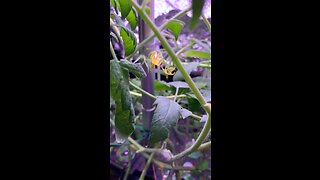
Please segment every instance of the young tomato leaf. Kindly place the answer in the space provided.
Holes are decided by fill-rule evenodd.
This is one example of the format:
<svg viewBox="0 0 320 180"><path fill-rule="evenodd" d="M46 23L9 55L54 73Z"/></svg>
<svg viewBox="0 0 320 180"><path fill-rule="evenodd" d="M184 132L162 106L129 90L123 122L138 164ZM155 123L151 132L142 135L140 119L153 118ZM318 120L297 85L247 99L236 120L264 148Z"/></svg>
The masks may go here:
<svg viewBox="0 0 320 180"><path fill-rule="evenodd" d="M172 100L169 100L168 98L161 96L160 96L155 100L154 105L156 105L156 109L155 109L152 121L151 133L150 138L149 144L151 145L164 140L168 138L169 134L169 130L174 126L175 126L178 120L179 120L180 114L181 106Z"/></svg>
<svg viewBox="0 0 320 180"><path fill-rule="evenodd" d="M183 65L185 70L186 70L189 75L192 71L192 70L197 68L199 64L199 62L191 62L185 65ZM173 80L175 81L184 80L184 78L181 73L180 71L176 71L178 72L174 75Z"/></svg>
<svg viewBox="0 0 320 180"><path fill-rule="evenodd" d="M147 76L146 72L145 72L140 63L137 63L137 64L129 62L128 60L123 59L121 60L120 61L120 65L125 68L126 68L137 77L139 78L143 78Z"/></svg>
<svg viewBox="0 0 320 180"><path fill-rule="evenodd" d="M176 40L178 40L179 34L184 25L184 22L174 19L170 21L169 21L167 25L168 29L170 29L174 35Z"/></svg>
<svg viewBox="0 0 320 180"><path fill-rule="evenodd" d="M132 5L130 0L118 0L120 5L121 15L123 19L127 17L130 12L132 8Z"/></svg>
<svg viewBox="0 0 320 180"><path fill-rule="evenodd" d="M209 52L200 51L194 50L190 50L188 51L187 51L183 54L187 57L191 57L200 58L211 58L211 53Z"/></svg>
<svg viewBox="0 0 320 180"><path fill-rule="evenodd" d="M120 35L122 38L125 50L125 56L128 56L132 54L135 50L137 45L137 41L135 36L134 33L127 28L123 26L121 26L120 29Z"/></svg>
<svg viewBox="0 0 320 180"><path fill-rule="evenodd" d="M124 138L125 138L131 135L131 134L134 130L133 124L132 123L134 118L134 114L131 96L129 91L128 72L127 70L121 69L121 68L117 61L111 59L110 64L110 95L115 102L116 106L115 118L115 122L116 134L117 142L123 142Z"/></svg>
<svg viewBox="0 0 320 180"><path fill-rule="evenodd" d="M206 0L192 0L192 18L190 24L190 28L193 29L196 25L199 20L200 14L201 16L202 11L205 1Z"/></svg>
<svg viewBox="0 0 320 180"><path fill-rule="evenodd" d="M131 29L131 30L135 30L137 26L138 22L138 17L137 13L134 8L132 8L126 19L127 19L128 23L129 22Z"/></svg>

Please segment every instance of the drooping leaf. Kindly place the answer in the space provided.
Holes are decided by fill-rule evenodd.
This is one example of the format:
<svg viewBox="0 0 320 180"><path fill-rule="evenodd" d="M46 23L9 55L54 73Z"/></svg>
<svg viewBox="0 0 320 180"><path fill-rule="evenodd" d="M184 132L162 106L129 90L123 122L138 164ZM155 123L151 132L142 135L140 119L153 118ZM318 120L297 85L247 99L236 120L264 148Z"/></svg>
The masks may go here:
<svg viewBox="0 0 320 180"><path fill-rule="evenodd" d="M193 50L189 50L187 51L183 54L187 57L203 58L211 58L211 54L212 53L208 52Z"/></svg>
<svg viewBox="0 0 320 180"><path fill-rule="evenodd" d="M138 22L138 17L137 13L134 8L132 8L126 19L127 19L130 25L131 29L131 30L135 30L137 26Z"/></svg>
<svg viewBox="0 0 320 180"><path fill-rule="evenodd" d="M110 64L110 95L115 102L116 106L115 119L116 137L116 141L120 143L124 142L125 138L127 138L134 130L133 124L132 123L134 118L134 114L131 96L129 91L128 72L127 70L121 68L117 61L111 59Z"/></svg>
<svg viewBox="0 0 320 180"><path fill-rule="evenodd" d="M118 0L120 5L120 7L121 15L123 19L127 17L130 12L132 8L132 5L130 0Z"/></svg>
<svg viewBox="0 0 320 180"><path fill-rule="evenodd" d="M184 108L182 109L181 109L180 113L182 118L184 119L190 116L191 114L192 116L192 112Z"/></svg>
<svg viewBox="0 0 320 180"><path fill-rule="evenodd" d="M120 61L120 65L125 68L126 68L137 77L139 78L143 78L147 76L146 72L145 72L140 63L135 63L137 64L129 62L128 60L123 59L121 60Z"/></svg>
<svg viewBox="0 0 320 180"><path fill-rule="evenodd" d="M196 25L199 20L199 18L202 12L203 6L204 6L205 0L192 0L192 16L190 24L190 28L193 29Z"/></svg>
<svg viewBox="0 0 320 180"><path fill-rule="evenodd" d="M176 88L189 88L189 86L186 82L178 81L172 81L174 82L167 83L167 84Z"/></svg>
<svg viewBox="0 0 320 180"><path fill-rule="evenodd" d="M184 22L174 19L170 21L169 21L167 25L168 29L170 29L174 35L176 40L178 40L179 34L184 25Z"/></svg>
<svg viewBox="0 0 320 180"><path fill-rule="evenodd" d="M157 106L156 107L152 121L151 133L150 138L149 144L151 144L151 145L164 140L168 138L169 134L169 130L174 126L175 126L180 116L180 114L181 106L172 100L169 100L168 98L161 96L159 96L153 104Z"/></svg>
<svg viewBox="0 0 320 180"><path fill-rule="evenodd" d="M200 63L198 62L190 62L190 63L183 65L185 70L186 70L189 75L192 71L192 70L197 68ZM175 81L184 80L184 78L181 73L180 71L176 71L178 72L174 75L173 80Z"/></svg>
<svg viewBox="0 0 320 180"><path fill-rule="evenodd" d="M122 38L125 50L125 56L128 56L132 54L135 50L137 45L137 41L135 36L133 32L127 28L123 26L121 26L120 29L120 35Z"/></svg>

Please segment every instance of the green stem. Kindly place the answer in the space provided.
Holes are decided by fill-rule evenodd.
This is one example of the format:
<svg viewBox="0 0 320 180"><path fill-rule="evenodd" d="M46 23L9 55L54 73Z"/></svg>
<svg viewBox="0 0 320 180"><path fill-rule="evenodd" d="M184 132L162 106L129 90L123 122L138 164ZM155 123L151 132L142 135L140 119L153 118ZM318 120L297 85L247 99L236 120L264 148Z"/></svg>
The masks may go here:
<svg viewBox="0 0 320 180"><path fill-rule="evenodd" d="M166 163L164 163L160 161L154 159L152 160L154 164L161 168L176 170L194 170L197 168L193 167L183 167L185 166L181 167L182 166L178 167L180 166L173 167L170 165ZM149 156L147 153L142 153L140 154L146 158L149 158L150 154ZM133 149L138 150L139 148L133 145L134 146L131 146Z"/></svg>
<svg viewBox="0 0 320 180"><path fill-rule="evenodd" d="M162 35L155 25L144 12L135 1L131 0L132 4L139 14L140 16L145 22L152 30L168 53L178 70L180 71L184 78L187 83L197 98L202 107L204 108L208 115L208 119L205 124L199 136L195 142L191 147L180 153L172 158L172 162L173 161L193 152L198 148L199 148L209 132L211 128L211 106L207 106L204 98L195 84L188 73L187 73L179 59L171 48L169 44L166 40Z"/></svg>
<svg viewBox="0 0 320 180"><path fill-rule="evenodd" d="M134 92L135 91L130 91L130 94L135 96L142 97L142 94Z"/></svg>
<svg viewBox="0 0 320 180"><path fill-rule="evenodd" d="M129 84L137 89L142 92L146 95L154 99L156 99L156 96L153 95L144 90L136 85L130 81L129 80Z"/></svg>
<svg viewBox="0 0 320 180"><path fill-rule="evenodd" d="M189 96L182 94L176 96L175 95L167 96L164 96L169 99L176 98L184 98ZM142 94L132 91L130 91L130 94L136 96L141 97L142 95Z"/></svg>
<svg viewBox="0 0 320 180"><path fill-rule="evenodd" d="M149 0L144 0L141 6L142 8L143 10L149 2Z"/></svg>
<svg viewBox="0 0 320 180"><path fill-rule="evenodd" d="M190 116L196 119L201 120L203 118L199 116L194 114L191 114Z"/></svg>
<svg viewBox="0 0 320 180"><path fill-rule="evenodd" d="M177 95L167 96L166 97L170 99L171 98L184 98L189 96L182 94L179 95L175 96Z"/></svg>
<svg viewBox="0 0 320 180"><path fill-rule="evenodd" d="M150 165L155 154L155 152L153 152L149 157L145 166L143 170L141 175L140 176L139 180L144 180L145 178L145 176Z"/></svg>
<svg viewBox="0 0 320 180"><path fill-rule="evenodd" d="M202 17L210 33L211 33L211 24L210 23L204 15L205 14L201 14Z"/></svg>
<svg viewBox="0 0 320 180"><path fill-rule="evenodd" d="M174 97L173 101L175 102L178 95L179 87L176 87L175 97Z"/></svg>
<svg viewBox="0 0 320 180"><path fill-rule="evenodd" d="M202 130L199 136L193 145L187 149L180 153L172 157L171 161L174 161L183 157L193 152L197 151L199 147L200 147L202 143L205 139L208 133L210 132L211 128L211 114L208 114L208 119L205 124L203 129Z"/></svg>
<svg viewBox="0 0 320 180"><path fill-rule="evenodd" d="M204 143L198 148L199 152L200 150L204 150L210 148L211 148L211 141Z"/></svg>
<svg viewBox="0 0 320 180"><path fill-rule="evenodd" d="M118 58L116 56L113 46L111 40L110 42L110 49L112 56L116 61L117 62L118 62Z"/></svg>

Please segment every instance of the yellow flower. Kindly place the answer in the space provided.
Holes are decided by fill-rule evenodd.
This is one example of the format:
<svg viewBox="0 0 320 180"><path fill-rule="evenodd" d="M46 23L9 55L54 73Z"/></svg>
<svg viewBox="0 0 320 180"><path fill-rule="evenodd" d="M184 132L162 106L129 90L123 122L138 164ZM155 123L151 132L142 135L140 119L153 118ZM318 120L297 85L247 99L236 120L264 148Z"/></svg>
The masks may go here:
<svg viewBox="0 0 320 180"><path fill-rule="evenodd" d="M150 72L155 65L159 66L163 63L163 59L158 51L152 51L150 55L151 67Z"/></svg>
<svg viewBox="0 0 320 180"><path fill-rule="evenodd" d="M175 72L175 67L171 67L167 66L164 68L161 67L163 72L165 73L166 77L167 79L168 77L168 75L174 75L175 74L174 70Z"/></svg>

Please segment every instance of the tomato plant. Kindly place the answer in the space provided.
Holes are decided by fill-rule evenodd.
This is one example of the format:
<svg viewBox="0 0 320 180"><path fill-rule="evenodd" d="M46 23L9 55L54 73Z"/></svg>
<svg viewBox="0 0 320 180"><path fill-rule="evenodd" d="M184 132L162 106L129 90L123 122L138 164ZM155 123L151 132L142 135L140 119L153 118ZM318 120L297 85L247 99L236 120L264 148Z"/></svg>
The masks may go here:
<svg viewBox="0 0 320 180"><path fill-rule="evenodd" d="M204 171L210 171L208 157L204 152L211 148L211 62L211 43L205 40L191 39L182 47L176 43L183 28L194 28L198 22L201 15L209 32L211 32L211 24L202 14L204 0L193 0L191 6L177 14L159 27L155 25L152 16L152 0L145 0L139 3L133 0L110 0L110 26L112 30L110 34L110 51L112 59L110 61L110 121L111 125L110 130L110 155L116 152L117 160L127 168L123 179L127 179L134 169L134 158L142 160L140 179L145 179L149 169L153 169L153 177L176 177L176 179L197 177L202 175ZM188 27L184 22L178 19L191 10L193 14ZM193 70L198 68L205 69L205 73L197 77L191 77ZM185 159L201 159L191 165ZM153 44L155 40L160 42L162 48L158 48ZM123 50L123 54L118 53Z"/></svg>

